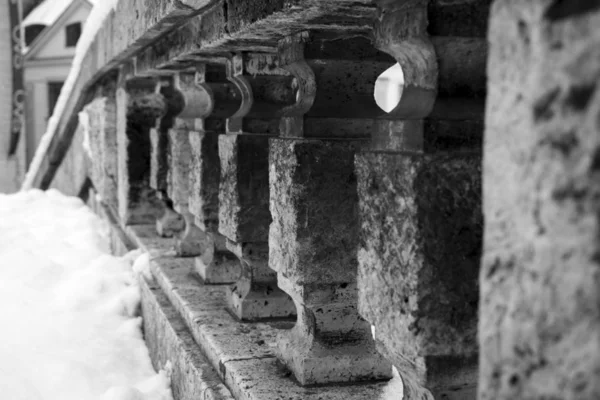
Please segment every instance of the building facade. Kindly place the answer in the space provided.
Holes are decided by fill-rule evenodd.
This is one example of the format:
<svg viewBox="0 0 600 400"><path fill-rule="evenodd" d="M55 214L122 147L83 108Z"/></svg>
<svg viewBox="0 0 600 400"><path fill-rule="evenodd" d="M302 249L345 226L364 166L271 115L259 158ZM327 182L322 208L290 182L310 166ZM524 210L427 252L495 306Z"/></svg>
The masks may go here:
<svg viewBox="0 0 600 400"><path fill-rule="evenodd" d="M44 133L57 101L64 83L70 71L77 43L93 4L86 0L74 0L70 1L56 0L46 0L39 5L24 19L23 24L29 41L25 50L25 62L24 66L27 97L25 149L27 166L31 162L41 138ZM33 30L32 36L27 34Z"/></svg>

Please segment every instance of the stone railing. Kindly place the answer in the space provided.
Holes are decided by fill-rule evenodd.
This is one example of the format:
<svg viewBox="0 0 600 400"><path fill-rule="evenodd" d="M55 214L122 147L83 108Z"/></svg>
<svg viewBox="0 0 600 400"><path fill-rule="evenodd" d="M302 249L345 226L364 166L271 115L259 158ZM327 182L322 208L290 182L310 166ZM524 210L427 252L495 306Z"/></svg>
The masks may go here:
<svg viewBox="0 0 600 400"><path fill-rule="evenodd" d="M478 278L482 236L481 193L481 147L485 79L487 2L402 1L307 1L287 8L275 1L248 8L245 1L165 2L164 7L126 2L109 18L90 51L106 55L78 81L83 93L73 100L36 178L38 187L48 186L67 152L75 127L70 121L79 110L86 114L92 158L88 163L93 206L113 224L118 242L147 249L156 256L151 265L155 281L144 288L147 338L157 364L180 351L161 334L156 310L173 308L207 368L237 399L379 398L395 366L404 384L405 398L474 399L477 379L477 340ZM387 93L403 93L385 113L374 99L376 83ZM227 398L226 390L200 372L197 385L208 385L215 398ZM396 63L405 80L401 85L378 78ZM187 376L194 360L175 365L174 378ZM175 393L182 396L195 386L182 377ZM123 13L140 16L130 28Z"/></svg>

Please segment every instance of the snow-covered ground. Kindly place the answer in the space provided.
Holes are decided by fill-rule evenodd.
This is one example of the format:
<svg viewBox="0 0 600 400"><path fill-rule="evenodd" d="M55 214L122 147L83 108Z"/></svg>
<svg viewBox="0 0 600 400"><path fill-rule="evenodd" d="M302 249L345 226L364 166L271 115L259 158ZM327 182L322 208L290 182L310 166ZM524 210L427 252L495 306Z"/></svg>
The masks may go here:
<svg viewBox="0 0 600 400"><path fill-rule="evenodd" d="M121 258L109 255L107 235L108 228L80 199L65 196L56 191L31 190L11 195L0 195L0 399L14 400L172 400L168 369L157 374L153 369L142 335L139 313L140 294L133 266L140 253L132 252Z"/></svg>

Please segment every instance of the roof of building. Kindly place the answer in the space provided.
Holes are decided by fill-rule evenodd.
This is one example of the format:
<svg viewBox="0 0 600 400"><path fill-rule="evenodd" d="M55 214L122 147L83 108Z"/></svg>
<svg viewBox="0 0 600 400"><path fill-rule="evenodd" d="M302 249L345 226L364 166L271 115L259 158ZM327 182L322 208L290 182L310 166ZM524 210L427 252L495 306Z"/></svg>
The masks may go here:
<svg viewBox="0 0 600 400"><path fill-rule="evenodd" d="M27 59L30 59L44 44L57 28L61 21L67 18L74 9L76 9L78 4L86 4L92 7L97 0L46 0L37 7L32 13L32 14L39 8L45 7L43 9L48 10L45 5L47 2L57 5L67 4L63 10L61 7L61 12L54 17L54 11L47 13L53 15L53 20L51 24L47 25L33 41L30 46L23 49L23 53L25 54Z"/></svg>
<svg viewBox="0 0 600 400"><path fill-rule="evenodd" d="M23 26L38 25L42 25L49 26L55 23L68 7L72 4L74 0L45 0L35 8L32 11L23 21ZM92 4L94 4L99 0L86 0Z"/></svg>

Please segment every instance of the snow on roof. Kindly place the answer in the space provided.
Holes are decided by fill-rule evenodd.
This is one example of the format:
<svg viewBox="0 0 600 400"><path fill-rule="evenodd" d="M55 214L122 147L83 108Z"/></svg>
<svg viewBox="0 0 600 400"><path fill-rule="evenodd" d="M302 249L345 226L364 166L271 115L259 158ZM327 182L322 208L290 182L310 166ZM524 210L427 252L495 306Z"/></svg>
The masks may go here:
<svg viewBox="0 0 600 400"><path fill-rule="evenodd" d="M46 0L31 11L23 21L23 26L38 25L40 24L48 26L52 25L75 0ZM98 0L87 0L93 5Z"/></svg>

